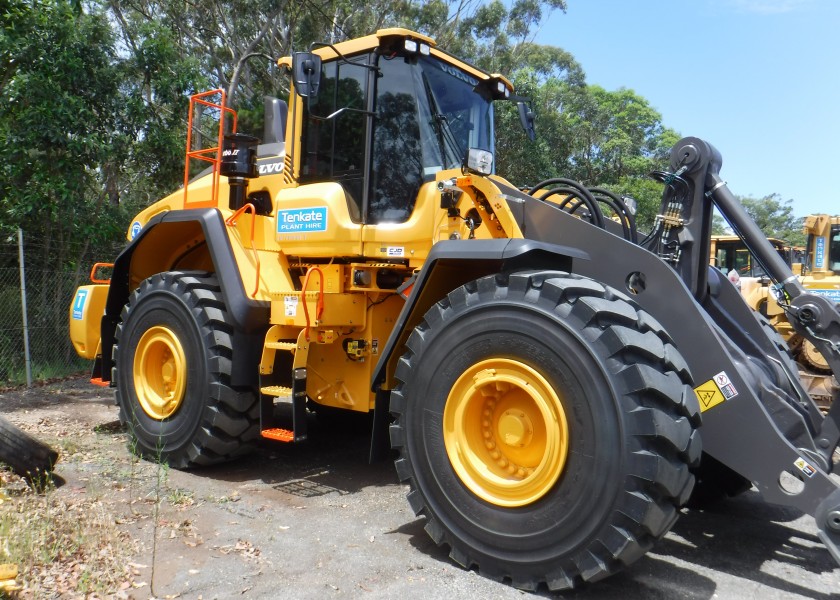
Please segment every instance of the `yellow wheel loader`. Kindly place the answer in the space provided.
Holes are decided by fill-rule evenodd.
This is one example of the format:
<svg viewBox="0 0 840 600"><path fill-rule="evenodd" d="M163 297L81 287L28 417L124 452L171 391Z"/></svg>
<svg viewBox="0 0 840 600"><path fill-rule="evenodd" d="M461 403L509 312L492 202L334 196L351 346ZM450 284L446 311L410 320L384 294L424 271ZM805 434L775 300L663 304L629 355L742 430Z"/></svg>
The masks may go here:
<svg viewBox="0 0 840 600"><path fill-rule="evenodd" d="M840 216L818 215L810 215L805 218L804 229L807 239L804 267L802 274L802 284L811 293L823 296L836 303L840 303ZM828 362L811 341L796 334L790 342L801 357L800 361L813 371L830 377L831 370Z"/></svg>
<svg viewBox="0 0 840 600"><path fill-rule="evenodd" d="M108 282L81 287L70 305L71 337L80 354L94 360L93 380L112 387L136 451L184 469L224 461L245 453L262 437L291 444L306 441L308 413L372 413L372 451L391 441L398 477L409 486L408 502L436 543L447 545L454 562L520 588L560 590L604 578L635 561L669 530L695 488L708 497L753 484L767 500L812 514L825 546L840 561L840 488L831 477L840 431L840 402L823 416L798 381L794 364L768 324L746 306L734 286L708 263L713 205L735 226L776 283L792 326L820 350L836 373L840 367L840 314L829 299L807 293L749 219L719 176L721 156L708 142L688 137L673 146L669 170L653 174L663 185L662 209L653 232L642 236L621 197L556 176L523 190L494 172L494 139L494 111L498 102L518 102L523 127L533 135L533 115L506 78L473 67L438 48L431 38L402 29L386 29L353 41L318 45L278 62L291 76L289 102L267 100L265 133L261 141L232 131L233 116L222 100L195 99L228 124L215 150L188 148L188 158L211 161L207 174L196 178L185 168L185 187L137 214Z"/></svg>

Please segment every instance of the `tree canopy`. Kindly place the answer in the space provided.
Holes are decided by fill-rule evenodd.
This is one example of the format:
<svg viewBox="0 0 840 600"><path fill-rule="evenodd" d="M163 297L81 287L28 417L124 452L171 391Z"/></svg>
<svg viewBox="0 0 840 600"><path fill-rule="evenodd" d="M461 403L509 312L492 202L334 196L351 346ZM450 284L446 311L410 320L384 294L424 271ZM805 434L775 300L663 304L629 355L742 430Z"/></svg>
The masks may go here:
<svg viewBox="0 0 840 600"><path fill-rule="evenodd" d="M335 42L397 25L431 35L440 47L488 71L505 73L532 103L539 137L535 143L526 139L513 103L502 103L497 110L497 170L517 185L529 185L550 177L563 176L632 196L639 202L639 225L649 227L659 206L662 186L646 177L651 170L663 167L678 134L664 125L660 114L640 95L627 87L612 91L587 83L583 67L563 48L534 43L535 34L550 12L567 10L565 0L271 0L6 0L0 15L0 141L5 159L0 168L0 192L4 200L0 218L0 232L22 225L48 232L62 261L75 266L90 260L91 247L120 240L130 213L178 187L182 175L188 95L211 88L224 88L243 125L258 129L264 95L285 96L288 84L274 61L315 41Z"/></svg>
<svg viewBox="0 0 840 600"><path fill-rule="evenodd" d="M779 194L771 194L762 198L742 197L737 197L744 208L766 236L786 240L789 244L804 246L805 242L802 219L794 216L793 211L792 200L783 200Z"/></svg>

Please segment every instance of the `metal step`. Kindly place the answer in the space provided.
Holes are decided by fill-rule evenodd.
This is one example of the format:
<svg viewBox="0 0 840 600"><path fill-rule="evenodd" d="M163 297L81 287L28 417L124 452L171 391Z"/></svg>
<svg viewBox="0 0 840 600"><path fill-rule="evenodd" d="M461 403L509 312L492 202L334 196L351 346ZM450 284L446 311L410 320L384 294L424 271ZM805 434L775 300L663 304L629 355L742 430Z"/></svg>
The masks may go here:
<svg viewBox="0 0 840 600"><path fill-rule="evenodd" d="M281 398L287 397L291 398L293 394L293 389L289 387L281 386L267 386L260 388L261 393L265 395L270 396Z"/></svg>
<svg viewBox="0 0 840 600"><path fill-rule="evenodd" d="M288 429L276 428L261 430L261 436L264 438L282 442L294 442L294 432Z"/></svg>
<svg viewBox="0 0 840 600"><path fill-rule="evenodd" d="M287 342L279 341L277 342L269 342L265 343L265 347L270 349L277 350L281 350L288 351L294 353L297 349L298 345L297 342Z"/></svg>
<svg viewBox="0 0 840 600"><path fill-rule="evenodd" d="M260 418L261 437L284 442L299 442L307 439L306 404L307 400L306 387L306 368L294 369L293 378L293 387L279 386L261 386ZM291 430L276 426L274 411L275 403L274 398L279 398L281 404L291 404L292 409Z"/></svg>

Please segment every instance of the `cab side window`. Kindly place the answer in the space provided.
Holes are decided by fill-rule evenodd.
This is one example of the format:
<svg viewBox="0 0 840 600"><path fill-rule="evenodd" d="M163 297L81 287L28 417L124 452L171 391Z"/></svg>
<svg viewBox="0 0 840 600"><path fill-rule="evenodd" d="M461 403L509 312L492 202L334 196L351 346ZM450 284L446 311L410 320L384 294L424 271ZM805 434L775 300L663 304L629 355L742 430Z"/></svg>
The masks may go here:
<svg viewBox="0 0 840 600"><path fill-rule="evenodd" d="M840 272L840 225L832 225L831 230L829 244L829 269L833 271Z"/></svg>

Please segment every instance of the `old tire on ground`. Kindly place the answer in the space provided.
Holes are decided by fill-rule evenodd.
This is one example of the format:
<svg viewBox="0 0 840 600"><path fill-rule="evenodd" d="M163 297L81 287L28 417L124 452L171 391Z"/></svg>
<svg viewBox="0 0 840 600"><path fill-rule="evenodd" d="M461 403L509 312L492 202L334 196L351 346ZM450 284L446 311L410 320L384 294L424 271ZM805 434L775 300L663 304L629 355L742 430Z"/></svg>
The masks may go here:
<svg viewBox="0 0 840 600"><path fill-rule="evenodd" d="M58 457L58 452L20 429L4 418L0 416L0 463L6 464L18 475L26 479L32 484L37 486L44 482L53 469Z"/></svg>
<svg viewBox="0 0 840 600"><path fill-rule="evenodd" d="M249 452L259 435L259 407L257 395L251 389L235 390L230 383L233 328L215 275L201 272L168 272L149 277L135 290L123 310L114 348L116 395L120 410L120 418L127 426L132 439L132 449L145 458L164 461L176 469L218 463Z"/></svg>
<svg viewBox="0 0 840 600"><path fill-rule="evenodd" d="M689 497L694 479L689 468L700 456L699 409L686 365L659 324L633 304L629 298L590 279L559 272L534 272L486 277L459 288L429 310L411 336L395 373L399 383L391 395L391 411L397 419L391 427L392 446L400 452L396 462L399 478L410 485L408 499L415 513L427 517L426 529L436 543L449 545L451 559L494 579L511 581L517 588L534 589L543 584L555 591L607 576L640 557L676 520L679 508Z"/></svg>

